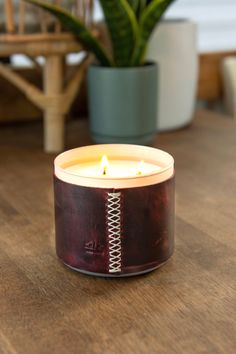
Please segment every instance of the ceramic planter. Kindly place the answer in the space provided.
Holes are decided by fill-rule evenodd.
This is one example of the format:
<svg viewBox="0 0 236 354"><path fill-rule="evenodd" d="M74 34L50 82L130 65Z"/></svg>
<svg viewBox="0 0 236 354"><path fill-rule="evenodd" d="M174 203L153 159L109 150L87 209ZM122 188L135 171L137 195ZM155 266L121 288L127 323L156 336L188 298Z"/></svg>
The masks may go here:
<svg viewBox="0 0 236 354"><path fill-rule="evenodd" d="M158 62L159 71L158 84L158 94L156 100L158 102L157 113L157 127L159 131L174 129L182 127L191 122L195 104L196 91L198 75L198 63L196 25L188 20L167 20L160 23L160 24L154 32L150 43L147 57Z"/></svg>
<svg viewBox="0 0 236 354"><path fill-rule="evenodd" d="M90 66L88 74L90 125L91 133L93 140L97 143L117 143L150 144L155 137L156 129L156 114L157 107L156 103L157 91L157 68L156 64L148 64L142 67L126 68L112 68L102 67L94 65Z"/></svg>

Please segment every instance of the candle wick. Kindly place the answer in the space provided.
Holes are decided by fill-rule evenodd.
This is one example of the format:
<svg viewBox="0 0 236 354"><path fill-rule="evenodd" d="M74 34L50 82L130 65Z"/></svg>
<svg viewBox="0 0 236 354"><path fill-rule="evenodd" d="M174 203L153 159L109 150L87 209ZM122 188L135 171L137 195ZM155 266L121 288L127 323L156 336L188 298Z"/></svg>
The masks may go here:
<svg viewBox="0 0 236 354"><path fill-rule="evenodd" d="M141 176L143 172L144 166L144 162L142 159L139 163L137 173L135 173L139 176Z"/></svg>
<svg viewBox="0 0 236 354"><path fill-rule="evenodd" d="M107 158L106 155L103 155L101 161L100 167L102 170L101 172L103 176L107 175L107 168L109 163Z"/></svg>

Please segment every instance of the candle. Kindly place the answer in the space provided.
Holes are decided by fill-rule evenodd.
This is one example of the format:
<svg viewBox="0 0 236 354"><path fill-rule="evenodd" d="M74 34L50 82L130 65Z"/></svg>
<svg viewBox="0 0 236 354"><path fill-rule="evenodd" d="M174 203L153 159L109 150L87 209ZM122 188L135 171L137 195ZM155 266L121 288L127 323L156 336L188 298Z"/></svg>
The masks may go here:
<svg viewBox="0 0 236 354"><path fill-rule="evenodd" d="M133 145L108 144L82 147L64 152L57 157L54 164L56 243L58 256L65 264L74 269L86 273L105 276L123 276L139 274L155 269L168 260L173 251L174 197L174 161L171 155L161 150L148 147Z"/></svg>

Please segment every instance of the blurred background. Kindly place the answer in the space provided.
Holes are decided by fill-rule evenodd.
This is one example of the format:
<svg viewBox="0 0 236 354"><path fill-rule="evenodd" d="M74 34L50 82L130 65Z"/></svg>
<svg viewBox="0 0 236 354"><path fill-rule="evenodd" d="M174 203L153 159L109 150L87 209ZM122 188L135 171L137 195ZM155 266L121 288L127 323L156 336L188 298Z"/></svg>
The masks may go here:
<svg viewBox="0 0 236 354"><path fill-rule="evenodd" d="M178 0L172 4L166 13L162 22L158 27L157 33L154 32L149 48L148 58L163 62L162 76L159 83L161 85L159 97L160 102L159 123L159 130L167 130L180 127L190 122L195 108L205 108L215 111L223 112L230 117L236 116L236 98L234 79L236 55L236 2L232 0ZM42 118L42 110L35 106L18 87L0 73L0 124L19 121L38 120ZM39 88L43 86L41 69L45 61L44 57L40 55L34 60L14 49L14 40L11 44L11 55L2 55L1 62L8 63L18 73ZM67 114L72 119L88 117L86 80L85 76L80 90ZM109 46L104 27L102 23L103 15L97 1L95 1L93 11L95 23L100 22L101 36L102 40ZM0 55L7 43L3 35L6 30L6 17L4 1L0 1L0 14L2 38L0 42ZM67 64L72 67L78 64L83 56L83 52L74 53L69 50L66 56ZM17 22L20 17L20 11L27 11L21 7L22 1L11 1L14 15L14 21ZM173 109L166 107L166 94L172 92L180 91L173 100ZM26 20L32 31L34 20L30 14L27 12ZM176 111L177 122L166 123L168 115L172 116ZM66 7L71 2L58 2ZM40 19L45 18L49 15L44 12ZM189 26L181 28L187 21ZM179 65L174 67L174 62Z"/></svg>

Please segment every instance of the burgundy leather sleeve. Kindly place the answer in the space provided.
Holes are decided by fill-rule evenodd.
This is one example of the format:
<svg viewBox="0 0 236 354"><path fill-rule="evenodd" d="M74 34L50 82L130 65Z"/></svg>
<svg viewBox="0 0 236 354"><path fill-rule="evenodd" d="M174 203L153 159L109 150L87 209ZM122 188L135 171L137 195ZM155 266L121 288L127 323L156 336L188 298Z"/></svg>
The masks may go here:
<svg viewBox="0 0 236 354"><path fill-rule="evenodd" d="M121 268L119 272L114 273L114 275L131 274L153 269L166 261L173 254L174 242L174 177L164 182L154 185L143 187L116 190L112 189L104 189L78 186L64 182L54 176L55 207L56 246L58 257L66 264L81 271L103 274L109 274L109 243L108 236L109 232L107 222L108 195L119 191L120 197L120 224L121 254Z"/></svg>

